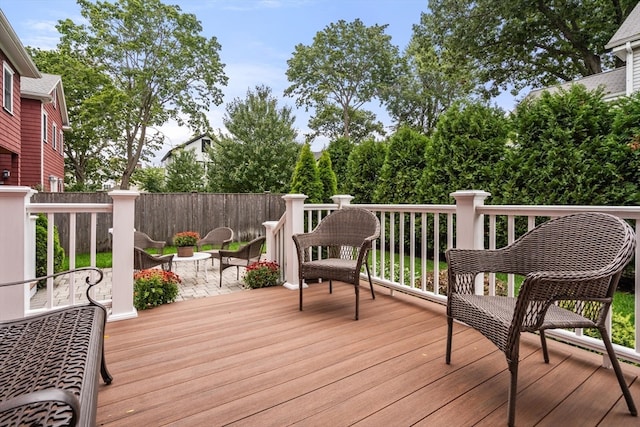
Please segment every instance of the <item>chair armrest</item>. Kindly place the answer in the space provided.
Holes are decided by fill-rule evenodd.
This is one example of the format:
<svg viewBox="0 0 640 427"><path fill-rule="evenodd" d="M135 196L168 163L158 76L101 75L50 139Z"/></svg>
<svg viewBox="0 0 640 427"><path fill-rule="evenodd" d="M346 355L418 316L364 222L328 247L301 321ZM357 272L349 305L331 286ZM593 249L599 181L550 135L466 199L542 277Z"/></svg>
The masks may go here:
<svg viewBox="0 0 640 427"><path fill-rule="evenodd" d="M49 388L14 397L4 401L0 402L0 413L14 410L27 405L50 402L58 402L67 405L72 409L73 415L71 422L72 427L76 425L80 411L80 403L76 396L72 393L66 390L55 388Z"/></svg>

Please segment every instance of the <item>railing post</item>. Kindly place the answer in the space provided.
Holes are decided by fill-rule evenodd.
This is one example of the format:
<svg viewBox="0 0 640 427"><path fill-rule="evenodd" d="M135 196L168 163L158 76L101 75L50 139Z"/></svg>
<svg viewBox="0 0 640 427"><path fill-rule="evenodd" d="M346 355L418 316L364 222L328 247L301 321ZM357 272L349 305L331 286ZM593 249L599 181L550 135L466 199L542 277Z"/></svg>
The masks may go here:
<svg viewBox="0 0 640 427"><path fill-rule="evenodd" d="M30 269L33 265L28 256L34 252L30 249L35 245L35 241L29 241L34 235L30 230L31 223L27 209L31 196L37 192L25 186L0 186L0 212L2 212L2 219L0 223L0 235L2 239L0 246L0 283L19 281L34 277L35 271ZM22 286L0 287L0 320L5 320L24 317L29 304L28 284Z"/></svg>
<svg viewBox="0 0 640 427"><path fill-rule="evenodd" d="M457 191L449 194L456 199L456 230L455 247L463 249L484 249L484 215L477 214L477 207L484 205L484 201L491 193L479 190L470 190L466 191ZM477 275L475 282L475 293L481 296L484 292L484 279L481 275Z"/></svg>
<svg viewBox="0 0 640 427"><path fill-rule="evenodd" d="M265 243L266 247L266 259L270 261L278 261L277 257L276 248L276 243L275 239L274 230L278 225L278 221L267 221L262 224L266 230L266 239Z"/></svg>
<svg viewBox="0 0 640 427"><path fill-rule="evenodd" d="M284 234L284 247L286 263L285 264L285 282L283 286L289 289L299 289L300 284L298 277L298 260L295 245L292 239L293 234L304 232L304 200L308 197L303 194L288 194L282 197L285 201L286 210L285 213L285 222L283 230Z"/></svg>
<svg viewBox="0 0 640 427"><path fill-rule="evenodd" d="M352 201L354 197L350 195L335 195L331 197L334 203L338 205L338 209L342 209L342 207L350 205L351 199Z"/></svg>
<svg viewBox="0 0 640 427"><path fill-rule="evenodd" d="M113 205L112 264L112 310L108 321L120 320L137 317L137 312L133 305L133 259L135 204L135 199L139 196L139 192L126 190L114 190L107 194L113 199Z"/></svg>

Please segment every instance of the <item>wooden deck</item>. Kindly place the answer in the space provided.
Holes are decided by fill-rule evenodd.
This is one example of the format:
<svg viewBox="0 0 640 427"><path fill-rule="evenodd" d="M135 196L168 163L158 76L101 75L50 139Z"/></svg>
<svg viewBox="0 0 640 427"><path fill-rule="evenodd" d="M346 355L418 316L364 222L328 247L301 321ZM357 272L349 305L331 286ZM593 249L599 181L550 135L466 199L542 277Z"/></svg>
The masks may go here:
<svg viewBox="0 0 640 427"><path fill-rule="evenodd" d="M255 426L282 426L294 424L305 426L430 426L505 425L509 376L503 354L478 333L462 325L456 325L451 366L444 364L446 324L444 307L396 293L393 297L380 288L374 301L365 287L361 289L360 321L355 321L353 288L337 283L331 296L326 285L316 284L305 290L305 311L298 312L298 293L281 287L246 291L171 304L140 312L139 318L107 324L106 359L114 380L110 386L101 385L98 400L97 425L116 426L215 426L222 425ZM550 365L543 362L537 337L527 333L522 339L518 402L516 422L519 426L541 425L546 426L640 426L640 418L630 416L613 372L600 367L601 356L555 342L550 342ZM640 368L623 364L636 404L640 407Z"/></svg>

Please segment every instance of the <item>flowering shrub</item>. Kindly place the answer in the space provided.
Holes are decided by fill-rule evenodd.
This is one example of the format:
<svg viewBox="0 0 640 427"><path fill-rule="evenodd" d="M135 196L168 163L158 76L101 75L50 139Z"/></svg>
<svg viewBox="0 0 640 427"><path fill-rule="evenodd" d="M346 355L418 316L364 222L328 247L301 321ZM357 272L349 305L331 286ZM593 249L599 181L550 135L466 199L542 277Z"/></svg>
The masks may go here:
<svg viewBox="0 0 640 427"><path fill-rule="evenodd" d="M180 277L174 273L157 269L146 269L134 273L134 307L139 310L150 308L163 304L175 301L178 293L178 285L181 281Z"/></svg>
<svg viewBox="0 0 640 427"><path fill-rule="evenodd" d="M190 246L194 246L200 238L199 232L189 231L185 231L177 233L173 236L173 242L175 246L181 247Z"/></svg>
<svg viewBox="0 0 640 427"><path fill-rule="evenodd" d="M273 286L277 285L280 280L280 274L278 262L262 261L251 263L247 268L244 277L245 284L250 288L257 288Z"/></svg>

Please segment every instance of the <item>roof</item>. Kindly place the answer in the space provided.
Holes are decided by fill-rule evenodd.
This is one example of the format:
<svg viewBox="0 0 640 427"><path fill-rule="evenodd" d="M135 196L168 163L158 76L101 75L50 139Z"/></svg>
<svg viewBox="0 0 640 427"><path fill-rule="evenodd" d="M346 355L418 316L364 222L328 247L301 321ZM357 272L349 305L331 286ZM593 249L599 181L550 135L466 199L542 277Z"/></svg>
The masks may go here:
<svg viewBox="0 0 640 427"><path fill-rule="evenodd" d="M611 49L633 41L640 40L640 1L634 8L604 48Z"/></svg>
<svg viewBox="0 0 640 427"><path fill-rule="evenodd" d="M167 159L172 156L173 152L180 149L185 147L190 144L204 137L209 137L209 135L207 134L200 134L185 142L171 149L162 157L161 162L163 162Z"/></svg>
<svg viewBox="0 0 640 427"><path fill-rule="evenodd" d="M596 74L591 75L578 80L568 82L551 87L538 89L531 91L526 98L534 98L540 96L542 92L547 91L551 93L557 92L561 89L565 90L569 89L572 85L581 84L585 86L587 90L595 90L601 87L604 89L604 99L608 99L618 97L626 94L626 65L615 69Z"/></svg>
<svg viewBox="0 0 640 427"><path fill-rule="evenodd" d="M39 78L41 74L37 67L25 49L17 35L2 11L0 9L0 48L21 76Z"/></svg>
<svg viewBox="0 0 640 427"><path fill-rule="evenodd" d="M53 98L51 94L54 90L57 91L57 97L60 107L63 124L65 126L69 125L68 115L61 76L43 73L41 78L35 78L23 77L21 80L21 98L36 99L44 103L52 102Z"/></svg>

